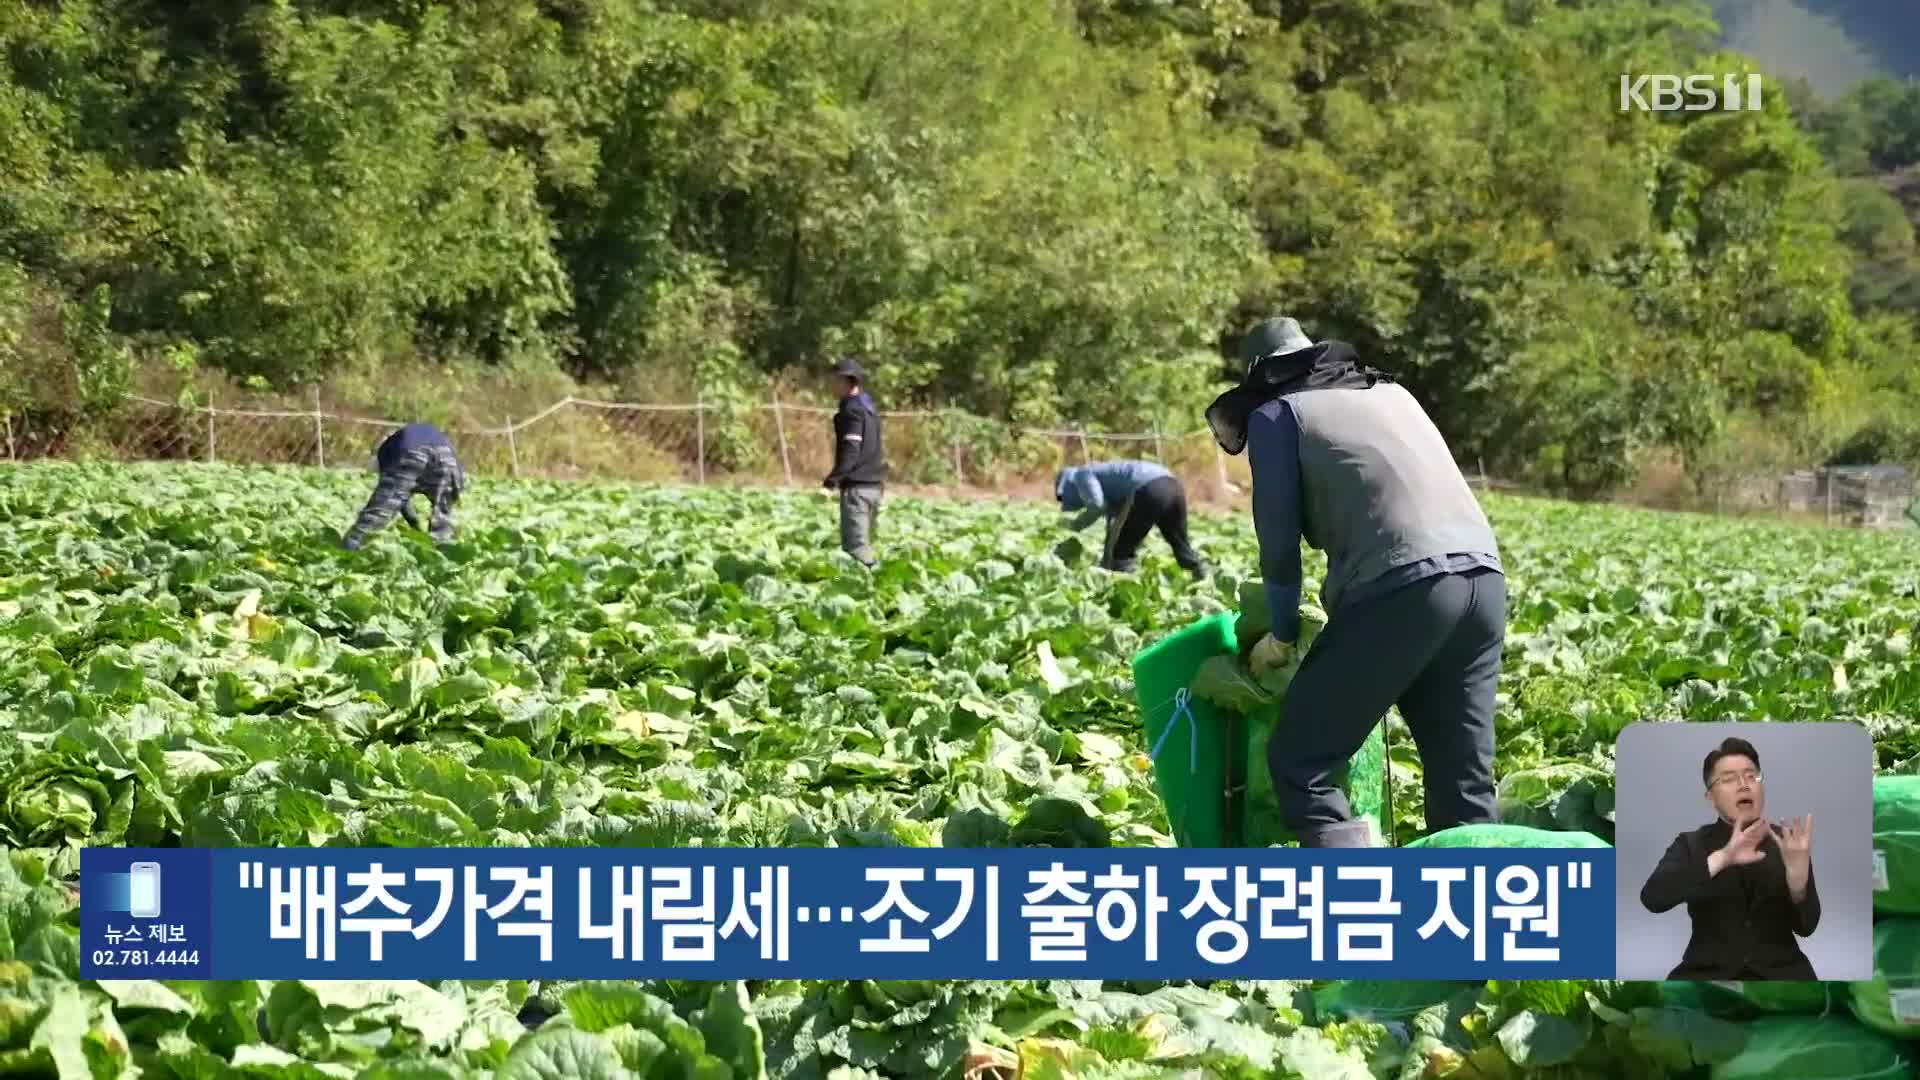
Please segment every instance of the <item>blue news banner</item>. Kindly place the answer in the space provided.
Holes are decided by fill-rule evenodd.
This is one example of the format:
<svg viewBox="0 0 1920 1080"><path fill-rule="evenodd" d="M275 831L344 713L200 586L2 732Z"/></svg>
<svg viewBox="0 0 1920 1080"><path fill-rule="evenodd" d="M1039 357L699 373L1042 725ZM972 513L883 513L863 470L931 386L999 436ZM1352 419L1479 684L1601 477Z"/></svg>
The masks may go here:
<svg viewBox="0 0 1920 1080"><path fill-rule="evenodd" d="M136 849L86 848L81 855L82 971L93 979L615 978L968 979L1594 978L1615 972L1613 857L1611 850L1302 849Z"/></svg>

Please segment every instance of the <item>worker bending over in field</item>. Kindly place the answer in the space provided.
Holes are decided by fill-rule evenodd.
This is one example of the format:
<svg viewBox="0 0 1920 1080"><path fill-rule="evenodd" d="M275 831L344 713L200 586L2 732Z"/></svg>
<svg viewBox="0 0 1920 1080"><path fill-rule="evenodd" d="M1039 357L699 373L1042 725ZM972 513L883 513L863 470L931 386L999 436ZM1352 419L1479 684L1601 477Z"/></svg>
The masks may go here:
<svg viewBox="0 0 1920 1080"><path fill-rule="evenodd" d="M834 369L840 401L832 420L835 443L835 463L822 485L839 492L841 545L845 552L871 570L877 563L871 543L887 473L882 444L880 418L872 398L863 389L866 373L853 357L839 359Z"/></svg>
<svg viewBox="0 0 1920 1080"><path fill-rule="evenodd" d="M1291 317L1264 321L1243 340L1244 381L1210 405L1206 416L1220 446L1231 455L1247 451L1252 474L1253 517L1274 630L1255 644L1250 661L1256 676L1290 663L1295 645L1302 580L1300 540L1327 554L1328 568L1320 596L1329 619L1287 687L1283 714L1268 744L1269 768L1288 825L1307 847L1363 847L1372 843L1368 823L1356 820L1334 778L1396 703L1424 764L1426 823L1429 831L1497 820L1493 778L1495 692L1504 640L1505 582L1494 533L1445 442L1418 402L1387 373L1362 365L1352 345L1337 341L1314 344Z"/></svg>
<svg viewBox="0 0 1920 1080"><path fill-rule="evenodd" d="M1056 478L1056 496L1063 511L1084 511L1067 526L1079 532L1104 515L1107 521L1106 537L1100 566L1112 571L1128 573L1136 569L1138 549L1148 532L1156 526L1170 546L1179 565L1197 578L1206 578L1209 569L1191 544L1188 533L1186 496L1179 480L1160 464L1143 461L1113 461L1063 469Z"/></svg>
<svg viewBox="0 0 1920 1080"><path fill-rule="evenodd" d="M368 502L341 542L346 549L358 549L369 535L386 527L397 513L416 529L421 526L410 502L415 494L425 495L431 502L429 534L435 542L446 542L454 537L453 508L466 485L465 475L447 435L432 424L421 422L404 426L387 437L377 449L375 464L380 478Z"/></svg>

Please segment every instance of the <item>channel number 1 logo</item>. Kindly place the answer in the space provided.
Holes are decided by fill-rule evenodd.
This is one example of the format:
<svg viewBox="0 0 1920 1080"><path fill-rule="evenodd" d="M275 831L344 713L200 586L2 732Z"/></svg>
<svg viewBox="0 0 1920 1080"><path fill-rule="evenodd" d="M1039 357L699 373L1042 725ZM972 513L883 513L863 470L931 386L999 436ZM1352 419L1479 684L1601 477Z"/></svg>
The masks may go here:
<svg viewBox="0 0 1920 1080"><path fill-rule="evenodd" d="M1762 107L1762 80L1760 74L1715 76L1707 75L1632 75L1621 74L1619 112L1640 111L1666 112L1673 111L1760 111Z"/></svg>

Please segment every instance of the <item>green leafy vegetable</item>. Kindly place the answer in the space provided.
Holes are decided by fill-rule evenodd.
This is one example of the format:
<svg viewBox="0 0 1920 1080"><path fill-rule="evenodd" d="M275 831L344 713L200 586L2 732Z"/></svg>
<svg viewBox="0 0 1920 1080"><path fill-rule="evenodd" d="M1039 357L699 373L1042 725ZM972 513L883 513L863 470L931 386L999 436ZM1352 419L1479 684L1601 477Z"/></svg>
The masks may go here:
<svg viewBox="0 0 1920 1080"><path fill-rule="evenodd" d="M1221 691L1251 694L1239 667L1266 620L1245 518L1195 514L1193 532L1220 572L1197 585L1150 545L1137 575L1114 576L1055 559L1047 508L890 497L882 567L873 575L834 558L831 512L778 491L634 489L487 480L463 498L464 538L443 550L396 531L343 554L313 524L344 519L365 495L365 478L318 471L53 464L0 470L0 833L12 856L0 868L0 1072L97 1080L102 1077L489 1080L518 1076L985 1078L991 1069L1068 1077L1693 1076L1743 1054L1752 1014L1664 1001L1657 983L1100 985L1064 981L807 983L83 983L67 878L83 845L1152 846L1172 843L1127 671L1138 650L1199 618L1233 610L1239 655L1214 668ZM1613 736L1633 719L1828 719L1864 725L1888 774L1920 762L1920 681L1900 646L1920 615L1911 584L1920 541L1486 497L1514 573L1496 752L1507 822L1611 838ZM1406 844L1423 829L1419 761L1401 731L1394 748L1395 840ZM1889 982L1848 988L1854 1011L1887 1020ZM1270 718L1292 675L1256 687ZM1881 971L1912 970L1911 956L1887 945ZM1905 827L1883 814L1882 844Z"/></svg>

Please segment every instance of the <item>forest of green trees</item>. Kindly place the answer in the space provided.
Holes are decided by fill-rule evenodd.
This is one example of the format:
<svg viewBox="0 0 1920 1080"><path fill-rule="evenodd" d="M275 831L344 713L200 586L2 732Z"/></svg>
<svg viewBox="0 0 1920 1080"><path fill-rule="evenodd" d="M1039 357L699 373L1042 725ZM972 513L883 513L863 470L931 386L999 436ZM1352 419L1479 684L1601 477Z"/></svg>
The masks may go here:
<svg viewBox="0 0 1920 1080"><path fill-rule="evenodd" d="M674 386L712 401L759 399L771 379L848 348L868 356L884 406L946 406L1017 422L1189 431L1223 381L1237 333L1265 314L1295 314L1316 337L1342 337L1413 385L1465 460L1572 495L1601 494L1630 481L1646 450L1675 454L1702 483L1730 470L1832 459L1920 461L1920 255L1920 82L1872 79L1833 99L1770 75L1764 112L1662 114L1618 111L1620 72L1756 71L1754 60L1722 51L1707 5L1651 0L511 0L440 4L406 0L0 0L0 411L49 419L109 418L141 365L193 366L283 388L425 367L554 371L616 391Z"/></svg>

